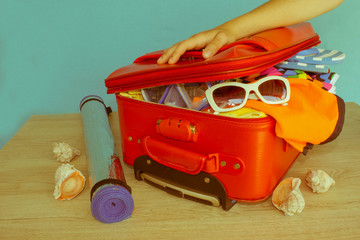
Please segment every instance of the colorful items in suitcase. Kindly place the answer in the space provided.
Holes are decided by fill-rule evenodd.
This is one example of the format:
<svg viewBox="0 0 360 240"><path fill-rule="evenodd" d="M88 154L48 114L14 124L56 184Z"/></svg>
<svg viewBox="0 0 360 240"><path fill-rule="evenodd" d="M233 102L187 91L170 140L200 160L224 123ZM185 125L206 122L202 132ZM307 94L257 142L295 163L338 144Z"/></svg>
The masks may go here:
<svg viewBox="0 0 360 240"><path fill-rule="evenodd" d="M116 93L122 140L124 161L134 167L135 176L139 180L150 182L168 192L181 197L198 200L228 210L238 201L256 202L268 198L272 192L300 153L311 145L333 140L341 130L344 115L343 102L340 98L324 90L322 80L313 79L306 74L295 72L298 78L287 77L292 92L286 106L280 104L270 105L256 99L248 99L244 104L238 105L237 111L247 110L260 112L259 118L239 118L229 117L234 111L216 114L207 103L206 92L211 88L215 89L217 84L241 85L246 82L253 86L254 82L268 76L283 78L283 70L272 67L302 51L320 44L319 38L308 22L291 26L264 31L224 47L213 57L206 60L201 57L201 51L192 51L185 53L176 65L158 65L156 61L162 52L149 53L135 60L134 63L115 71L104 81L109 93ZM141 96L134 94L129 98L129 91L142 92ZM304 112L297 120L296 117L300 110ZM309 91L315 95L308 98ZM302 105L303 98L307 98L306 103ZM285 90L290 89L282 85L281 89ZM189 90L190 86L198 91ZM322 124L321 129L316 128Z"/></svg>
<svg viewBox="0 0 360 240"><path fill-rule="evenodd" d="M91 95L82 99L80 103L80 109L82 118L88 163L89 173L89 179L91 187L91 192L90 196L91 204L91 210L94 217L99 221L105 223L110 223L119 222L130 217L134 208L134 202L131 193L131 188L127 185L119 157L115 149L114 141L108 118L109 108L106 108L102 99L97 96Z"/></svg>

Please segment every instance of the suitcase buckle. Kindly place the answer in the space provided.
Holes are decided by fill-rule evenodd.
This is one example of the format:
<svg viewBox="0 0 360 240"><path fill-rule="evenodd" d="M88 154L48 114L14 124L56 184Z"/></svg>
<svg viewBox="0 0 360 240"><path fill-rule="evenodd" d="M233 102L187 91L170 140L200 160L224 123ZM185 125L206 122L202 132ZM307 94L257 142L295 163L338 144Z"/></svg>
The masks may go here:
<svg viewBox="0 0 360 240"><path fill-rule="evenodd" d="M196 126L196 125L190 123L190 121L178 118L168 118L166 119L158 119L156 126L156 130L159 134L168 138L174 139L176 140L188 142L188 141L192 142L196 142L197 141L198 133Z"/></svg>

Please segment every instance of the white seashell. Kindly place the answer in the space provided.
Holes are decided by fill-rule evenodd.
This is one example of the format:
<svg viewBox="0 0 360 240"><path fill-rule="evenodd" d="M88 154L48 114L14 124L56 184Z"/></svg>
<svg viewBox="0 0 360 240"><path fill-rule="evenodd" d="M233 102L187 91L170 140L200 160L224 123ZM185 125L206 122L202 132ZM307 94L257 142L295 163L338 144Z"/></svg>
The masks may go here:
<svg viewBox="0 0 360 240"><path fill-rule="evenodd" d="M83 174L72 165L68 164L63 164L56 170L55 177L55 187L53 195L54 195L55 199L64 200L69 200L75 197L84 189L85 183L85 178Z"/></svg>
<svg viewBox="0 0 360 240"><path fill-rule="evenodd" d="M58 162L67 163L71 161L74 157L80 155L80 150L76 149L77 148L72 147L68 144L63 142L64 143L54 143L53 146L53 152Z"/></svg>
<svg viewBox="0 0 360 240"><path fill-rule="evenodd" d="M328 191L330 187L334 185L336 183L335 182L325 171L321 170L308 170L306 177L307 185L316 193L324 193Z"/></svg>
<svg viewBox="0 0 360 240"><path fill-rule="evenodd" d="M292 178L287 178L280 182L274 191L272 197L272 202L275 207L280 210L284 212L285 215L290 216L301 213L305 206L305 201L303 196L299 188L301 181L299 178L294 178L290 177Z"/></svg>

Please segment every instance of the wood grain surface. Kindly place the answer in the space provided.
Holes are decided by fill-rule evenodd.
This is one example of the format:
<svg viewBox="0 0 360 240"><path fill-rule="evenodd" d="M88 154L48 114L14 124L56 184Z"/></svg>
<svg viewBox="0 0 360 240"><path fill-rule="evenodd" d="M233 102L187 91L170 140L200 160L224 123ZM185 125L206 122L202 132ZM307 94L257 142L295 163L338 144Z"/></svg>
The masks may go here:
<svg viewBox="0 0 360 240"><path fill-rule="evenodd" d="M93 218L90 208L90 190L88 184L79 196L69 201L55 200L53 196L55 171L61 165L55 159L52 153L53 142L66 142L82 151L82 155L70 162L88 178L86 155L81 118L81 114L34 115L30 119L4 147L0 152L0 239L218 239L355 239L360 239L360 106L354 103L347 103L345 124L341 135L333 142L323 145L316 146L306 156L300 155L285 177L298 177L302 180L301 189L306 202L305 208L301 214L290 217L284 215L273 206L270 199L257 203L238 203L228 212L219 207L213 207L172 196L149 185L135 179L132 167L123 164L124 172L135 202L135 208L131 218L121 222L110 224L101 223ZM322 169L329 173L337 183L329 192L322 194L313 193L306 185L305 176L308 169ZM120 145L118 113L110 113L110 120L118 150Z"/></svg>

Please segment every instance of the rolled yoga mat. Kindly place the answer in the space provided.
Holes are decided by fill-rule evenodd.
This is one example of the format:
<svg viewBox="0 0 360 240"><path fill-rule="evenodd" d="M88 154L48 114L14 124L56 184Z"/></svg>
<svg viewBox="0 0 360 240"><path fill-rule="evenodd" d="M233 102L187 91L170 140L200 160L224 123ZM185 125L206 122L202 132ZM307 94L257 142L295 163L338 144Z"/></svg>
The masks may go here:
<svg viewBox="0 0 360 240"><path fill-rule="evenodd" d="M110 223L119 222L130 217L134 208L134 202L131 193L131 188L127 185L119 157L116 151L113 137L109 122L108 114L112 110L106 107L103 101L99 96L89 95L82 99L80 103L80 110L82 119L88 163L89 175L89 182L91 186L90 198L92 215L99 221L105 223Z"/></svg>

